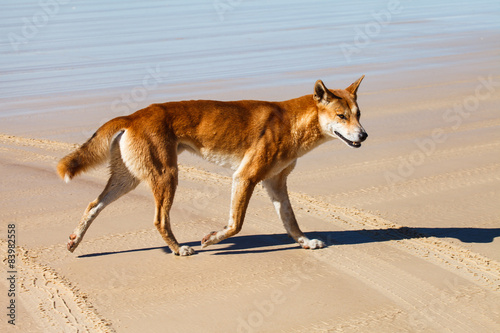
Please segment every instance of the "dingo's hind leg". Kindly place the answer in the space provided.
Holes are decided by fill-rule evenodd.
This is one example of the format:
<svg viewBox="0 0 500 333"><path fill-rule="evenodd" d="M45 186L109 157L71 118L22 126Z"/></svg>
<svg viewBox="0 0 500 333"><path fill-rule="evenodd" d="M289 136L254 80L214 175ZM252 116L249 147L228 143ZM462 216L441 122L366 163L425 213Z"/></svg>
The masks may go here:
<svg viewBox="0 0 500 333"><path fill-rule="evenodd" d="M177 151L175 146L169 147L162 147L156 146L156 152L164 158L153 158L152 163L153 167L150 176L149 181L155 200L156 207L155 214L154 223L160 234L171 250L175 255L188 256L196 253L190 246L181 246L176 239L172 231L170 221L170 210L172 206L178 181Z"/></svg>
<svg viewBox="0 0 500 333"><path fill-rule="evenodd" d="M111 175L105 188L101 194L93 201L88 205L78 225L70 236L67 244L67 248L71 253L76 249L91 224L98 215L106 206L137 187L140 182L140 180L133 176L122 161L120 151L116 140L111 149L111 158L110 169Z"/></svg>

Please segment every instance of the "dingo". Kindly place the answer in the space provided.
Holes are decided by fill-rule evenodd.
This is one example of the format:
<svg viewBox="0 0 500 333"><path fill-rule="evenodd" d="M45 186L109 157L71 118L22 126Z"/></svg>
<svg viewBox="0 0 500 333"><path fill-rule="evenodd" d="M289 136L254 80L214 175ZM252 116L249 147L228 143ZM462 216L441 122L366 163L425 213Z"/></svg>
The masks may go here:
<svg viewBox="0 0 500 333"><path fill-rule="evenodd" d="M320 79L315 84L313 94L281 102L274 102L247 100L228 102L206 100L171 102L151 105L128 116L114 118L99 128L90 139L75 151L61 159L57 167L58 174L67 182L80 173L110 159L110 177L104 190L87 208L79 224L69 238L67 249L72 252L76 249L93 220L108 205L133 189L142 181L146 181L152 189L156 204L154 223L163 238L174 254L184 256L196 253L191 247L179 245L171 230L169 214L173 201L178 179L177 155L186 150L197 154L210 161L230 167L234 170L229 221L224 229L210 233L201 240L202 248L219 242L238 233L242 227L246 210L255 186L262 181L288 234L305 249L323 248L325 244L321 240L307 238L299 228L288 197L286 181L298 158L329 139L338 138L351 147L359 148L368 135L359 123L360 111L356 101L358 88L364 75L346 89L328 90Z"/></svg>

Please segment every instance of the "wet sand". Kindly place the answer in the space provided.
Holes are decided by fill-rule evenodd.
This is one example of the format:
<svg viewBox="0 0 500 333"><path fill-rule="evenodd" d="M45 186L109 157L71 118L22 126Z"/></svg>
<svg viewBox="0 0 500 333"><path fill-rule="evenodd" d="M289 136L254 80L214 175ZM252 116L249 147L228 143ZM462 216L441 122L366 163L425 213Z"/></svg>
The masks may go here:
<svg viewBox="0 0 500 333"><path fill-rule="evenodd" d="M36 2L2 4L0 33L4 37L0 49L0 178L0 254L6 257L8 224L15 224L17 240L16 326L8 325L3 314L1 330L11 332L409 332L500 332L500 117L499 5L495 0L465 4L454 1L390 2L376 1L332 5L321 2L198 1L195 5L123 1L112 6L95 1L77 1L48 8ZM180 181L172 211L173 229L179 242L193 246L198 254L184 259L171 254L153 225L154 203L145 184L106 208L93 224L73 255L66 250L66 241L87 205L103 190L108 175L104 166L64 184L54 172L58 160L83 142L105 121L157 102L187 99L243 99L284 100L312 93L315 80L322 79L329 88L344 88L363 74L367 75L359 90L360 120L370 136L360 149L352 149L334 139L301 158L289 179L290 198L301 227L310 236L323 239L329 247L314 251L302 250L287 237L265 192L259 187L253 196L241 234L203 250L198 243L207 232L220 229L227 223L232 172L188 154L180 155ZM0 287L2 307L9 304L6 261Z"/></svg>

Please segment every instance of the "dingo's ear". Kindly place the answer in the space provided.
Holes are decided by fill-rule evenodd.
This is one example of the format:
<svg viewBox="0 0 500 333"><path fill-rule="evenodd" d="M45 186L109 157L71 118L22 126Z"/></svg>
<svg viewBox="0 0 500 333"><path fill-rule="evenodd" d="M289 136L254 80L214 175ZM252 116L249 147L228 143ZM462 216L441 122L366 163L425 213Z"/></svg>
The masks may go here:
<svg viewBox="0 0 500 333"><path fill-rule="evenodd" d="M318 102L325 99L326 101L327 97L327 89L323 82L320 80L319 80L315 82L314 93L313 98Z"/></svg>
<svg viewBox="0 0 500 333"><path fill-rule="evenodd" d="M359 86L361 82L365 76L366 75L362 75L359 79L350 85L346 90L347 91L353 95L355 96L357 95L357 91Z"/></svg>
<svg viewBox="0 0 500 333"><path fill-rule="evenodd" d="M318 80L315 84L313 98L318 102L320 102L326 104L332 100L332 97L335 97L326 87L322 81Z"/></svg>

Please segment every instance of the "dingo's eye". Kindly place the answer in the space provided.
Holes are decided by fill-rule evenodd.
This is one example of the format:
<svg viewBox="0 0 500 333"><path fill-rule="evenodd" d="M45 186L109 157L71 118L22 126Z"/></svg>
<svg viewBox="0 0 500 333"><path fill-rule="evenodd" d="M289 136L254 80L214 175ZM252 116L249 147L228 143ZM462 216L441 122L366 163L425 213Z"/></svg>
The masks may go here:
<svg viewBox="0 0 500 333"><path fill-rule="evenodd" d="M337 116L341 119L346 119L345 115L341 114L337 114Z"/></svg>

